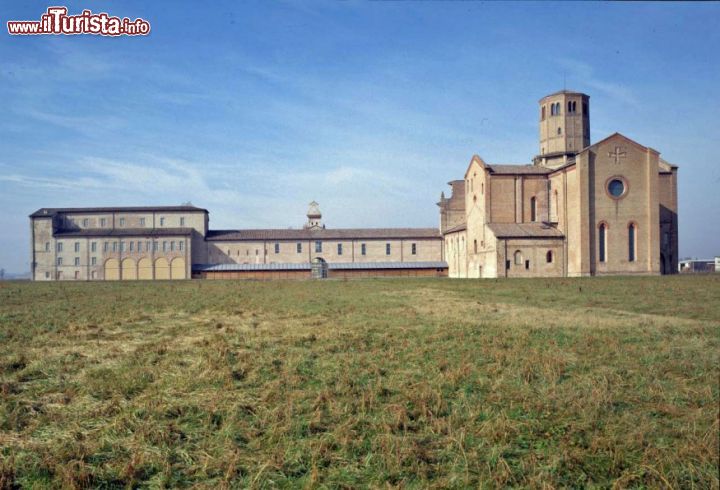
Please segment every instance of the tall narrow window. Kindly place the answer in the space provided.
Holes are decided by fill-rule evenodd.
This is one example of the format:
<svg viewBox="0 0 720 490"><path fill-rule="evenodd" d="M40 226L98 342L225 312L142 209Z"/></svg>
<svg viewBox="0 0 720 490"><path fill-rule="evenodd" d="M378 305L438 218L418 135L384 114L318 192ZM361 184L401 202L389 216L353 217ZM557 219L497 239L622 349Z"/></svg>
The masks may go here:
<svg viewBox="0 0 720 490"><path fill-rule="evenodd" d="M366 244L364 243L362 244L361 245L361 255L365 256L366 254Z"/></svg>
<svg viewBox="0 0 720 490"><path fill-rule="evenodd" d="M165 222L165 218L163 217L161 217L160 220L160 226L164 226Z"/></svg>
<svg viewBox="0 0 720 490"><path fill-rule="evenodd" d="M184 217L180 217L180 227L184 227L185 225L185 219Z"/></svg>
<svg viewBox="0 0 720 490"><path fill-rule="evenodd" d="M473 242L474 249L474 253L476 253L477 255L478 250L477 241L475 238Z"/></svg>
<svg viewBox="0 0 720 490"><path fill-rule="evenodd" d="M146 222L144 217L142 218L140 218L140 226L144 227Z"/></svg>
<svg viewBox="0 0 720 490"><path fill-rule="evenodd" d="M80 264L80 259L79 257L75 257L74 260L74 264L75 266L79 266Z"/></svg>
<svg viewBox="0 0 720 490"><path fill-rule="evenodd" d="M75 242L74 245L74 251L76 252L80 252L80 242Z"/></svg>
<svg viewBox="0 0 720 490"><path fill-rule="evenodd" d="M343 253L343 248L342 243L338 243L337 246L337 253L338 255L342 255Z"/></svg>
<svg viewBox="0 0 720 490"><path fill-rule="evenodd" d="M541 109L541 120L545 120L546 116L546 107L543 105Z"/></svg>
<svg viewBox="0 0 720 490"><path fill-rule="evenodd" d="M390 243L386 243L386 255L390 255L391 253L391 245Z"/></svg>
<svg viewBox="0 0 720 490"><path fill-rule="evenodd" d="M417 248L416 243L412 243L411 248L411 253L412 255L416 255L417 253Z"/></svg>
<svg viewBox="0 0 720 490"><path fill-rule="evenodd" d="M86 228L87 228L89 224L89 220L87 219L83 219L83 227Z"/></svg>
<svg viewBox="0 0 720 490"><path fill-rule="evenodd" d="M119 225L120 227L124 227L125 225L125 218L120 218L119 221Z"/></svg>
<svg viewBox="0 0 720 490"><path fill-rule="evenodd" d="M97 251L97 242L91 242L91 252L93 252L93 253Z"/></svg>
<svg viewBox="0 0 720 490"><path fill-rule="evenodd" d="M106 227L106 218L101 218L100 221L100 227L102 228Z"/></svg>
<svg viewBox="0 0 720 490"><path fill-rule="evenodd" d="M57 245L57 252L62 252L63 250L63 244L62 242L58 242Z"/></svg>
<svg viewBox="0 0 720 490"><path fill-rule="evenodd" d="M296 245L296 249L297 253L302 253L302 243L298 242Z"/></svg>
<svg viewBox="0 0 720 490"><path fill-rule="evenodd" d="M275 243L274 246L274 252L275 254L279 254L280 252L280 245L279 243Z"/></svg>
<svg viewBox="0 0 720 490"><path fill-rule="evenodd" d="M532 222L538 221L537 220L537 201L536 197L532 197L530 200L530 217Z"/></svg>
<svg viewBox="0 0 720 490"><path fill-rule="evenodd" d="M514 264L517 265L522 265L523 261L522 255L521 251L517 250L514 254Z"/></svg>
<svg viewBox="0 0 720 490"><path fill-rule="evenodd" d="M315 252L317 253L321 253L322 251L322 241L316 241L315 244Z"/></svg>
<svg viewBox="0 0 720 490"><path fill-rule="evenodd" d="M546 262L548 263L552 263L553 261L553 255L552 251L548 251L546 254Z"/></svg>
<svg viewBox="0 0 720 490"><path fill-rule="evenodd" d="M45 245L45 251L48 252L50 251L50 242L46 242Z"/></svg>
<svg viewBox="0 0 720 490"><path fill-rule="evenodd" d="M633 263L636 259L636 226L634 223L630 223L628 229L628 260Z"/></svg>
<svg viewBox="0 0 720 490"><path fill-rule="evenodd" d="M184 243L183 241L179 241L178 246L179 251L183 251L184 249Z"/></svg>
<svg viewBox="0 0 720 490"><path fill-rule="evenodd" d="M599 226L598 240L599 260L601 262L606 262L606 252L607 230L607 225L603 223Z"/></svg>

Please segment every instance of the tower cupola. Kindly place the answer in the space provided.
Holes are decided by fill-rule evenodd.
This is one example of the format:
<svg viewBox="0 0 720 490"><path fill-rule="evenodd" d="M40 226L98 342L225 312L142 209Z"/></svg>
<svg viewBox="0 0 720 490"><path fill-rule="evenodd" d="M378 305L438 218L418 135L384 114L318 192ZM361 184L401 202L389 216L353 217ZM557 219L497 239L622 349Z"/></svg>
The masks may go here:
<svg viewBox="0 0 720 490"><path fill-rule="evenodd" d="M322 221L322 214L319 208L319 204L313 200L309 205L309 208L307 214L308 222L304 225L304 229L323 228Z"/></svg>

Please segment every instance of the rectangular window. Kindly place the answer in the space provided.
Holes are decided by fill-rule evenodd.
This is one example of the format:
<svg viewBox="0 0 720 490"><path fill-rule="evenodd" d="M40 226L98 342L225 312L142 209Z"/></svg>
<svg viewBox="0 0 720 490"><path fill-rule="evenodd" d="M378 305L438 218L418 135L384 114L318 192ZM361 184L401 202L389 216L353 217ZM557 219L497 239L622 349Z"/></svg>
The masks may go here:
<svg viewBox="0 0 720 490"><path fill-rule="evenodd" d="M167 251L167 241L163 241L162 244L162 251L165 252Z"/></svg>
<svg viewBox="0 0 720 490"><path fill-rule="evenodd" d="M62 252L63 250L63 244L62 242L58 242L57 245L57 252Z"/></svg>
<svg viewBox="0 0 720 490"><path fill-rule="evenodd" d="M255 255L258 256L259 254L259 250L257 249L255 249Z"/></svg>
<svg viewBox="0 0 720 490"><path fill-rule="evenodd" d="M298 242L296 246L297 253L301 253L302 251L302 243Z"/></svg>
<svg viewBox="0 0 720 490"><path fill-rule="evenodd" d="M531 261L527 260L525 262L525 269L528 270L529 270L530 266L530 262Z"/></svg>
<svg viewBox="0 0 720 490"><path fill-rule="evenodd" d="M50 273L46 271L45 274L45 278L48 279L49 279L50 275Z"/></svg>
<svg viewBox="0 0 720 490"><path fill-rule="evenodd" d="M161 217L160 220L160 226L164 226L165 222L165 218L163 217Z"/></svg>
<svg viewBox="0 0 720 490"><path fill-rule="evenodd" d="M183 251L184 247L184 243L183 241L179 241L178 246L179 251Z"/></svg>
<svg viewBox="0 0 720 490"><path fill-rule="evenodd" d="M131 241L129 243L129 251L132 252L134 251L134 243L135 242Z"/></svg>
<svg viewBox="0 0 720 490"><path fill-rule="evenodd" d="M386 243L386 255L390 255L391 253L391 245L390 243Z"/></svg>
<svg viewBox="0 0 720 490"><path fill-rule="evenodd" d="M150 241L146 241L145 244L145 248L146 252L150 252L151 250L151 243Z"/></svg>
<svg viewBox="0 0 720 490"><path fill-rule="evenodd" d="M363 243L361 245L361 255L365 256L366 254L366 245L367 244Z"/></svg>
<svg viewBox="0 0 720 490"><path fill-rule="evenodd" d="M125 243L124 241L120 241L120 252L124 252L125 250Z"/></svg>
<svg viewBox="0 0 720 490"><path fill-rule="evenodd" d="M342 243L338 243L337 248L337 253L338 255L342 255L343 253L343 248Z"/></svg>
<svg viewBox="0 0 720 490"><path fill-rule="evenodd" d="M109 244L106 240L106 242L104 242L103 246L103 250L104 252L108 252L109 248Z"/></svg>
<svg viewBox="0 0 720 490"><path fill-rule="evenodd" d="M599 241L599 262L606 262L606 225L601 224L599 228L599 235L598 239Z"/></svg>
<svg viewBox="0 0 720 490"><path fill-rule="evenodd" d="M322 242L320 241L315 241L315 252L317 253L321 253L322 251Z"/></svg>
<svg viewBox="0 0 720 490"><path fill-rule="evenodd" d="M80 264L80 259L79 257L75 257L74 260L74 264L75 266L79 266Z"/></svg>
<svg viewBox="0 0 720 490"><path fill-rule="evenodd" d="M119 221L119 225L120 227L124 227L125 225L125 218L120 218Z"/></svg>
<svg viewBox="0 0 720 490"><path fill-rule="evenodd" d="M100 227L102 228L106 227L107 222L106 218L101 218L100 221Z"/></svg>
<svg viewBox="0 0 720 490"><path fill-rule="evenodd" d="M416 243L412 243L411 248L411 253L412 255L416 255L417 254L417 250Z"/></svg>
<svg viewBox="0 0 720 490"><path fill-rule="evenodd" d="M91 265L95 266L96 264L97 266L97 259L96 257L92 257L91 260Z"/></svg>
<svg viewBox="0 0 720 490"><path fill-rule="evenodd" d="M62 265L62 257L58 257L57 260L57 265L60 266Z"/></svg>
<svg viewBox="0 0 720 490"><path fill-rule="evenodd" d="M91 242L91 252L96 252L97 250L97 242Z"/></svg>
<svg viewBox="0 0 720 490"><path fill-rule="evenodd" d="M138 240L137 243L137 252L141 252L142 250L142 242Z"/></svg>
<svg viewBox="0 0 720 490"><path fill-rule="evenodd" d="M185 219L184 217L180 217L180 227L184 227L185 225Z"/></svg>
<svg viewBox="0 0 720 490"><path fill-rule="evenodd" d="M158 251L158 243L157 241L153 241L153 251Z"/></svg>
<svg viewBox="0 0 720 490"><path fill-rule="evenodd" d="M175 249L175 241L171 241L170 244L170 251L174 251Z"/></svg>
<svg viewBox="0 0 720 490"><path fill-rule="evenodd" d="M508 270L510 269L511 262L510 260L506 260L505 266L507 271Z"/></svg>
<svg viewBox="0 0 720 490"><path fill-rule="evenodd" d="M74 277L76 280L79 279L80 274L79 271L75 271L74 276Z"/></svg>
<svg viewBox="0 0 720 490"><path fill-rule="evenodd" d="M146 222L145 218L143 217L139 219L140 223L140 226L144 227Z"/></svg>
<svg viewBox="0 0 720 490"><path fill-rule="evenodd" d="M117 252L117 242L112 242L112 250L113 252Z"/></svg>
<svg viewBox="0 0 720 490"><path fill-rule="evenodd" d="M75 242L74 245L74 250L76 253L80 251L80 242Z"/></svg>
<svg viewBox="0 0 720 490"><path fill-rule="evenodd" d="M630 262L634 262L636 253L635 252L635 225L631 224L628 229L628 259Z"/></svg>
<svg viewBox="0 0 720 490"><path fill-rule="evenodd" d="M275 243L274 246L274 250L275 254L279 254L280 252L280 245L279 243Z"/></svg>
<svg viewBox="0 0 720 490"><path fill-rule="evenodd" d="M49 252L50 248L50 242L46 242L45 245L45 251L48 252Z"/></svg>
<svg viewBox="0 0 720 490"><path fill-rule="evenodd" d="M83 227L86 228L89 226L89 220L87 219L83 219Z"/></svg>

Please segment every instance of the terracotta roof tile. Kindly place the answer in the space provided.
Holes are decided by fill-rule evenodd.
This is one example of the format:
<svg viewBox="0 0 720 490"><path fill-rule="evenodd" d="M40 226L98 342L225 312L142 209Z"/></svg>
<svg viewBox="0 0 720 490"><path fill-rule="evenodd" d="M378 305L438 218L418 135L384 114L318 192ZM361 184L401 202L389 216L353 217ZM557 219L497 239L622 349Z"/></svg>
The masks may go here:
<svg viewBox="0 0 720 490"><path fill-rule="evenodd" d="M400 239L423 238L441 238L439 230L435 228L361 228L357 229L255 229L233 230L209 230L207 236L207 241L280 240L316 240L339 239Z"/></svg>

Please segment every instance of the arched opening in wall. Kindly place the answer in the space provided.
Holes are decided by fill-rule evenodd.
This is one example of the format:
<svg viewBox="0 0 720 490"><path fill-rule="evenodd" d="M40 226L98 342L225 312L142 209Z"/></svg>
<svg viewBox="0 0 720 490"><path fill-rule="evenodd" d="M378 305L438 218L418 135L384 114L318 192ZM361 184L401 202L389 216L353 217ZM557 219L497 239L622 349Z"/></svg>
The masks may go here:
<svg viewBox="0 0 720 490"><path fill-rule="evenodd" d="M118 259L111 258L106 261L104 265L104 276L105 280L119 280L120 278L119 271L120 273L120 265Z"/></svg>
<svg viewBox="0 0 720 490"><path fill-rule="evenodd" d="M628 226L628 258L629 262L634 262L636 259L636 224L631 222Z"/></svg>
<svg viewBox="0 0 720 490"><path fill-rule="evenodd" d="M600 223L598 230L598 256L599 262L603 262L603 263L607 261L606 251L607 247L607 225L604 223Z"/></svg>
<svg viewBox="0 0 720 490"><path fill-rule="evenodd" d="M553 193L552 206L552 212L551 221L556 222L558 221L558 192L556 189Z"/></svg>
<svg viewBox="0 0 720 490"><path fill-rule="evenodd" d="M170 280L170 270L168 261L163 257L159 257L155 262L155 279L160 280Z"/></svg>
<svg viewBox="0 0 720 490"><path fill-rule="evenodd" d="M131 258L124 258L121 263L122 275L122 280L137 280L137 272L136 265L135 261Z"/></svg>
<svg viewBox="0 0 720 490"><path fill-rule="evenodd" d="M546 254L546 262L548 263L552 263L553 261L553 252L549 250Z"/></svg>
<svg viewBox="0 0 720 490"><path fill-rule="evenodd" d="M522 254L520 250L518 250L514 252L514 264L517 265L522 265L523 263L523 259Z"/></svg>
<svg viewBox="0 0 720 490"><path fill-rule="evenodd" d="M182 279L186 279L186 264L184 259L180 257L177 257L172 260L170 269L171 275L171 279L176 280Z"/></svg>
<svg viewBox="0 0 720 490"><path fill-rule="evenodd" d="M557 130L557 135L561 135L562 134L562 130L561 127L558 127Z"/></svg>
<svg viewBox="0 0 720 490"><path fill-rule="evenodd" d="M478 246L477 241L475 238L473 242L474 248L474 253L477 254L478 252Z"/></svg>
<svg viewBox="0 0 720 490"><path fill-rule="evenodd" d="M145 257L138 260L138 279L143 280L153 280L153 272L152 263L150 259Z"/></svg>
<svg viewBox="0 0 720 490"><path fill-rule="evenodd" d="M530 202L530 218L532 222L538 221L537 220L537 201L536 197L531 197Z"/></svg>
<svg viewBox="0 0 720 490"><path fill-rule="evenodd" d="M546 116L546 107L543 105L541 108L541 120L545 120Z"/></svg>

